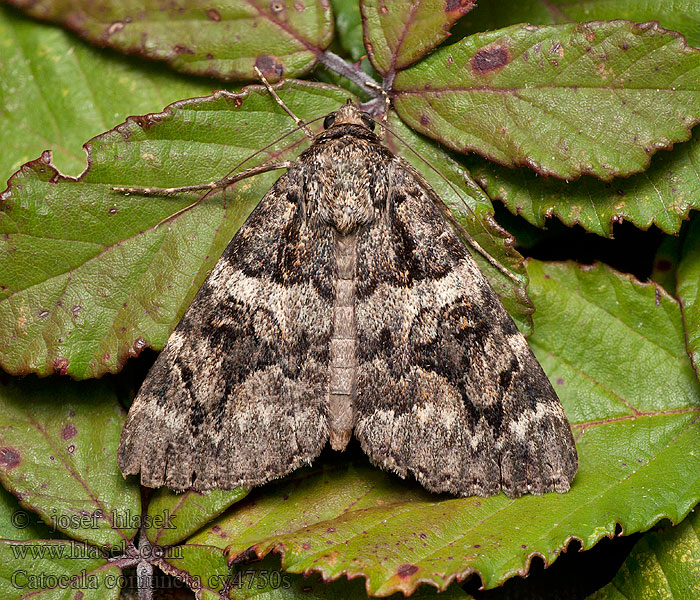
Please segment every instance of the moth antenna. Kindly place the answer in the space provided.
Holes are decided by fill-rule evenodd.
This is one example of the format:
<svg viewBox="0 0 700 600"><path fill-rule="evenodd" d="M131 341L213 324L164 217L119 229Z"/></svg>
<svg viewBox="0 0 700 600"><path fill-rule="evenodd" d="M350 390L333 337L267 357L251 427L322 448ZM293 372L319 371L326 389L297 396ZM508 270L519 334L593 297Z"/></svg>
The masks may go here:
<svg viewBox="0 0 700 600"><path fill-rule="evenodd" d="M518 284L522 283L519 278L512 273L486 251L480 245L452 215L448 208L439 196L433 192L433 197L449 220L472 247L476 251L495 268L513 281ZM406 141L383 122L373 119L373 121L383 127L385 131L393 135L443 180L459 198L474 217L488 236L493 240L493 236L486 228L466 201L463 196L453 183L448 180L444 175ZM425 179L416 170L411 167L411 169L423 185L431 189Z"/></svg>
<svg viewBox="0 0 700 600"><path fill-rule="evenodd" d="M305 122L298 117L288 108L262 73L257 66L254 66L254 70L262 82L278 104L294 119L298 127L303 130L306 135L311 139L313 139L314 135Z"/></svg>

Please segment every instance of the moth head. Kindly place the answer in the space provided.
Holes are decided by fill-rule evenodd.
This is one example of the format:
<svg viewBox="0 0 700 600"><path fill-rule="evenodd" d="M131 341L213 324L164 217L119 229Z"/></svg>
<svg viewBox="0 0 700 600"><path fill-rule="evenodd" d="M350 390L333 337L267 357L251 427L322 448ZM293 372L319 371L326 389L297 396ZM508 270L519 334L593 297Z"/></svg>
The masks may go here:
<svg viewBox="0 0 700 600"><path fill-rule="evenodd" d="M345 124L353 124L360 125L373 132L375 125L374 121L369 114L360 110L353 102L349 101L345 105L341 106L338 110L326 116L323 123L324 129L328 129L334 126Z"/></svg>

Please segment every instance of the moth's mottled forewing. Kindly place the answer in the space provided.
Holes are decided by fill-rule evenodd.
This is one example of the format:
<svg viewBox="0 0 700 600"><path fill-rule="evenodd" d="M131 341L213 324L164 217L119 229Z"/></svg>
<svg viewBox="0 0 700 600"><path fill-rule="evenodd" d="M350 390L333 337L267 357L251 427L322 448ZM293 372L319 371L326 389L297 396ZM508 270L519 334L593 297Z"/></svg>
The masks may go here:
<svg viewBox="0 0 700 600"><path fill-rule="evenodd" d="M431 198L435 193L379 141L358 109L348 104L326 120L328 128L273 187L229 245L168 342L138 394L126 421L119 450L119 466L124 474L140 473L144 485L197 490L259 485L287 473L318 455L328 439L336 450L344 448L353 432L373 462L404 477L410 472L430 491L467 495L491 495L502 489L509 495L568 490L577 468L576 448L563 409L544 372L459 237L449 227Z"/></svg>
<svg viewBox="0 0 700 600"><path fill-rule="evenodd" d="M124 425L117 460L123 474L141 474L141 482L148 487L166 486L175 490L255 486L284 475L316 457L328 440L327 403L329 342L332 334L335 269L333 229L314 225L299 212L303 171L301 166L280 177L230 243L168 341L138 393Z"/></svg>
<svg viewBox="0 0 700 600"><path fill-rule="evenodd" d="M405 476L410 471L428 490L463 495L492 495L503 489L509 496L568 490L577 468L577 457L570 427L556 393L526 342L456 233L447 225L429 191L396 159L386 166L392 178L389 214L359 232L357 246L357 287L355 300L359 365L356 388L357 419L354 433L374 463Z"/></svg>

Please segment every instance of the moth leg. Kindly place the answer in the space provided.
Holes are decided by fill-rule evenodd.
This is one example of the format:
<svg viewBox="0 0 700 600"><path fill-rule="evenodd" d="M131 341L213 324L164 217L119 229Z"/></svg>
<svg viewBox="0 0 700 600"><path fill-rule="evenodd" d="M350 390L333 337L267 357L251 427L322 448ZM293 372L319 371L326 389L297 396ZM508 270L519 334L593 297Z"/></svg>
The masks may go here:
<svg viewBox="0 0 700 600"><path fill-rule="evenodd" d="M312 131L308 127L305 122L295 115L280 98L274 89L264 76L257 66L254 66L254 70L276 102L282 107L284 111L293 118L298 127L300 127L311 140L315 137Z"/></svg>

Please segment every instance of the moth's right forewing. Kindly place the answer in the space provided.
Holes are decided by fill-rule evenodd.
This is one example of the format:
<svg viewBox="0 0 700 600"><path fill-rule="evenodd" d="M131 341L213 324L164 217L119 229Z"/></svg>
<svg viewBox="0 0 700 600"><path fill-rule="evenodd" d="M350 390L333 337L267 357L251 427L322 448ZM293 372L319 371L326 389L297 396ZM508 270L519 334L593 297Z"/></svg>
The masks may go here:
<svg viewBox="0 0 700 600"><path fill-rule="evenodd" d="M393 169L388 214L359 234L357 246L357 284L356 314L358 338L357 417L355 433L372 461L405 477L410 471L429 490L464 495L492 495L502 490L513 497L528 492L567 491L577 469L576 447L564 411L542 368L459 237L446 222L422 183L398 162Z"/></svg>
<svg viewBox="0 0 700 600"><path fill-rule="evenodd" d="M118 452L118 462L123 475L140 473L142 483L149 487L167 486L175 490L231 489L240 486L255 486L284 475L318 455L328 439L327 399L329 342L332 334L335 261L333 231L303 219L302 173L294 166L274 185L230 243L174 331L140 389L126 420Z"/></svg>

